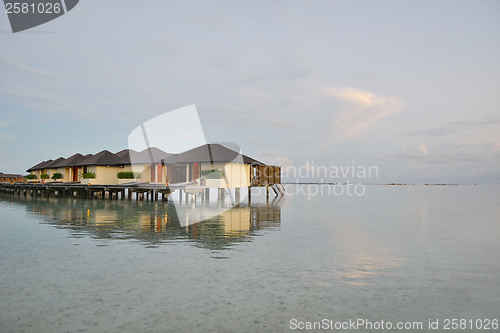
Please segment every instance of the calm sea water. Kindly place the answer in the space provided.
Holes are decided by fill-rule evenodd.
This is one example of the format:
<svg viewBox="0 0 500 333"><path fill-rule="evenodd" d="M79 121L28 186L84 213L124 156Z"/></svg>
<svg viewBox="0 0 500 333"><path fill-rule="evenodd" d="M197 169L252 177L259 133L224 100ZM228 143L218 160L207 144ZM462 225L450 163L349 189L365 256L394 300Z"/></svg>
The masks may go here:
<svg viewBox="0 0 500 333"><path fill-rule="evenodd" d="M0 332L287 332L296 323L319 322L325 319L340 323L362 319L373 322L423 322L421 332L444 332L445 319L486 320L500 319L500 186L367 186L364 196L307 195L307 187L290 186L286 198L266 204L263 196L254 195L251 204L235 208L218 217L185 228L179 224L173 205L165 203L74 199L21 198L0 194ZM428 329L429 321L439 320L439 329ZM355 331L390 331L358 327ZM482 331L468 328L461 332Z"/></svg>

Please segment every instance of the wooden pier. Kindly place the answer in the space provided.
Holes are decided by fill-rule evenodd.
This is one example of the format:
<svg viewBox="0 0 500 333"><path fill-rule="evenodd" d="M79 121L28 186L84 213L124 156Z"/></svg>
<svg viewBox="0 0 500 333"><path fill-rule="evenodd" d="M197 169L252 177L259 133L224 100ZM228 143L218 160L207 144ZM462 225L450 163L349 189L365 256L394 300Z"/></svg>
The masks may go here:
<svg viewBox="0 0 500 333"><path fill-rule="evenodd" d="M199 186L193 186L188 184L178 185L173 184L168 186L161 184L140 183L116 185L86 185L79 182L70 182L34 183L20 182L18 183L0 183L0 192L11 194L11 195L49 198L50 197L74 197L100 199L118 199L123 200L168 201L168 195L179 190L179 197L181 202L184 193L186 202L187 202L189 195L193 195L200 194L202 200L210 201L210 188L206 188ZM269 200L270 188L274 191L276 197L280 196L284 196L285 190L281 184L259 184L248 187L248 200L251 201L251 189L254 187L265 187L266 195L266 199ZM226 188L218 188L218 201L224 201L228 193ZM236 202L240 202L240 188L236 188L234 198Z"/></svg>
<svg viewBox="0 0 500 333"><path fill-rule="evenodd" d="M73 197L88 198L132 200L167 201L168 195L176 189L164 185L144 184L137 184L131 185L127 184L121 185L86 185L78 183L53 183L45 184L35 183L0 183L0 192L9 193L13 195L37 197Z"/></svg>

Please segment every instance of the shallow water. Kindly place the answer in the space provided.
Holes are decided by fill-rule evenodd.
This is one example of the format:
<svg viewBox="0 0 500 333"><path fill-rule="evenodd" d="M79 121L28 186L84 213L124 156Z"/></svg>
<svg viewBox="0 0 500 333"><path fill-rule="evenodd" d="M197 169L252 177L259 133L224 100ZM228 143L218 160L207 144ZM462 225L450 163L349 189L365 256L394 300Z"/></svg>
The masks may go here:
<svg viewBox="0 0 500 333"><path fill-rule="evenodd" d="M444 319L500 319L500 186L367 186L363 196L311 195L310 187L291 186L285 199L266 204L263 196L253 195L251 206L243 205L202 223L181 228L173 205L165 203L74 199L21 198L0 194L0 332L281 332L290 330L290 321L315 322L327 319L337 322L364 319L374 322L423 322L423 331L443 331ZM439 330L428 329L429 320L439 320Z"/></svg>

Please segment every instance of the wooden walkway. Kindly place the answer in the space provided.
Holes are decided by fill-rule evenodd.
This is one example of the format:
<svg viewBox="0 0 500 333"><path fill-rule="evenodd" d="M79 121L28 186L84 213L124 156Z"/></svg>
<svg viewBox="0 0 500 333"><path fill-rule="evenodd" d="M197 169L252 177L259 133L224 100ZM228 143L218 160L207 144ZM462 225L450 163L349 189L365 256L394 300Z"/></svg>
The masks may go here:
<svg viewBox="0 0 500 333"><path fill-rule="evenodd" d="M0 183L0 192L21 196L42 197L46 198L51 197L74 197L102 199L115 199L130 200L134 199L138 201L144 200L149 201L168 201L168 195L179 190L181 201L183 191L187 199L188 195L194 195L205 192L202 198L209 198L209 188L206 188L187 183L171 184L168 187L164 184L138 183L132 183L116 185L86 185L79 182L53 182L44 184L38 183L32 183L21 182L17 183ZM266 187L266 199L269 200L270 187L274 192L276 197L285 195L285 188L280 184L273 184L271 185L262 185L252 186L248 188L248 194L249 202L251 199L251 191L252 187ZM218 198L224 200L227 190L221 187L218 191ZM240 189L236 187L235 192L236 200L239 200L240 194Z"/></svg>
<svg viewBox="0 0 500 333"><path fill-rule="evenodd" d="M157 201L161 198L162 201L167 201L169 194L177 189L181 190L186 186L171 186L167 187L163 184L135 183L116 185L85 185L78 182L69 182L65 183L53 182L48 184L32 183L0 183L0 192L8 193L21 196L44 197L75 197L90 198L113 199L125 199L132 200L134 192L136 200L150 200Z"/></svg>

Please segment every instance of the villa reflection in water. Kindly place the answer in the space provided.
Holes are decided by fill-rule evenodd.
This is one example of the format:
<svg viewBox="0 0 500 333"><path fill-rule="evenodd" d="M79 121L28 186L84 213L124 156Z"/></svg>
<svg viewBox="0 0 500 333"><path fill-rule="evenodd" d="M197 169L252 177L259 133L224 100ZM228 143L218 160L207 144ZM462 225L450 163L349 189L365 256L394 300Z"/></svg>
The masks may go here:
<svg viewBox="0 0 500 333"><path fill-rule="evenodd" d="M177 217L175 206L171 203L159 202L139 202L123 200L89 200L78 198L36 198L1 195L2 200L9 201L15 205L24 205L29 212L42 217L49 224L69 231L72 238L80 238L88 235L95 239L136 240L149 247L180 242L190 242L194 245L216 251L227 249L238 242L249 242L263 230L280 227L281 217L280 201L265 203L252 203L251 206L239 205L217 216L186 227L182 227Z"/></svg>

